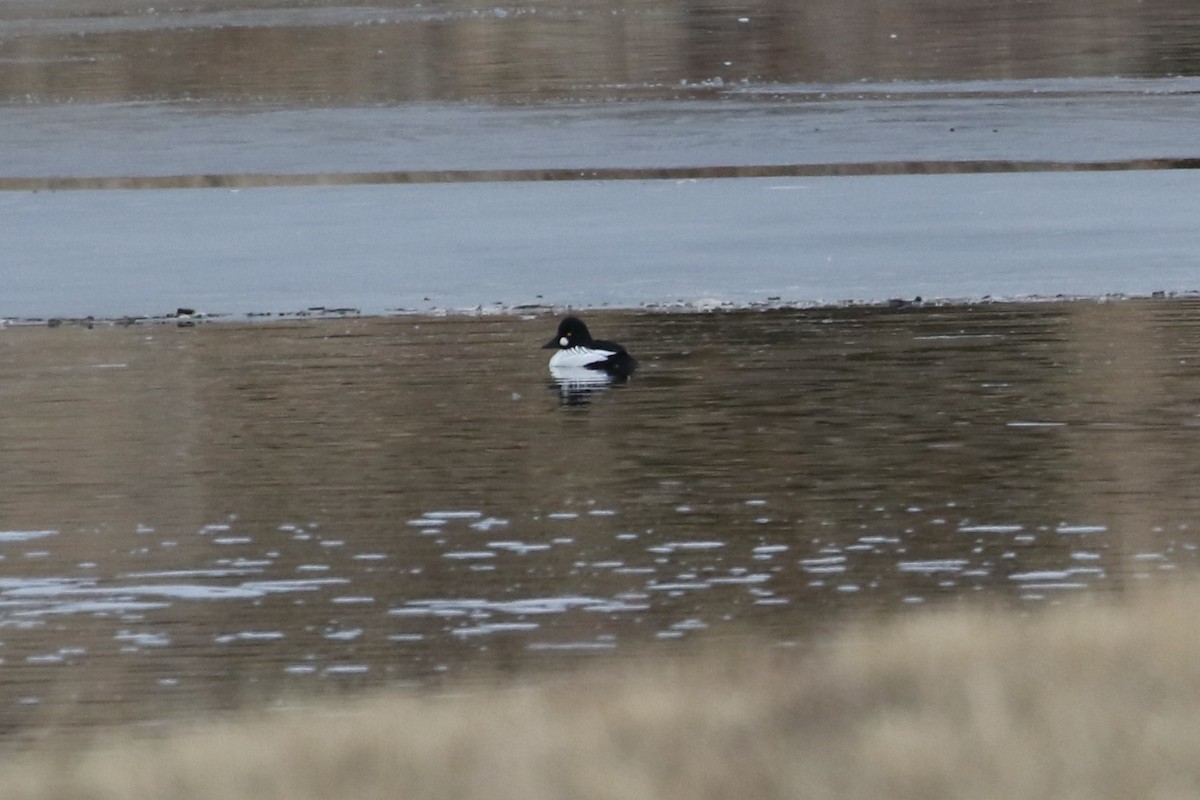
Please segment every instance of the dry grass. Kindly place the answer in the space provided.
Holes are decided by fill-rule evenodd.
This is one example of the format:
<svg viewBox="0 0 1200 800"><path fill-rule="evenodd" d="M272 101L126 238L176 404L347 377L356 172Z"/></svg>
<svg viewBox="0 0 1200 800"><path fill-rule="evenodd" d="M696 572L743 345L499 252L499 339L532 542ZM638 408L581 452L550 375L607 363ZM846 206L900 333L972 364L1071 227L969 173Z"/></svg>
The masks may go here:
<svg viewBox="0 0 1200 800"><path fill-rule="evenodd" d="M272 800L399 798L589 798L942 798L1192 798L1200 794L1200 590L1155 593L1118 603L1041 611L1029 616L997 611L930 612L877 626L855 626L803 656L767 652L714 653L664 664L650 661L536 685L490 689L459 696L381 694L354 705L218 722L151 740L113 737L76 753L35 752L11 757L0 769L0 785L7 800L34 798Z"/></svg>

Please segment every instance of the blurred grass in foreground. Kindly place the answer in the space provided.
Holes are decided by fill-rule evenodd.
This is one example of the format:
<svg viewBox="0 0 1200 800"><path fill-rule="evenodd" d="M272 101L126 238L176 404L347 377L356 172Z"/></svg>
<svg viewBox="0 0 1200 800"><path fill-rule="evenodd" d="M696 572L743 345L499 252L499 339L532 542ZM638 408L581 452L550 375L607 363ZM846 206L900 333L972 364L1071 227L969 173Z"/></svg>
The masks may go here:
<svg viewBox="0 0 1200 800"><path fill-rule="evenodd" d="M803 654L774 651L703 654L671 661L643 660L564 678L450 695L390 693L293 712L253 713L147 738L111 730L80 752L44 745L0 762L0 786L4 798L194 799L540 798L1065 798L1196 797L1200 789L1200 587L1026 612L977 609L924 612L880 624L854 625Z"/></svg>

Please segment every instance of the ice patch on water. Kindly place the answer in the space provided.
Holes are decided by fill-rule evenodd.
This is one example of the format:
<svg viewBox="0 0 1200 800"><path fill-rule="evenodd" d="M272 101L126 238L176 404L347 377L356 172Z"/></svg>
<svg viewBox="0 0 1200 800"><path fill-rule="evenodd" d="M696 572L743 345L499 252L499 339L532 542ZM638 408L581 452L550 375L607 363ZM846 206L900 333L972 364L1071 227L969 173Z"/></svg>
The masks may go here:
<svg viewBox="0 0 1200 800"><path fill-rule="evenodd" d="M1083 590L1089 588L1088 584L1080 582L1050 582L1038 583L1021 584L1026 591L1021 592L1020 597L1025 600L1044 599L1044 594L1040 594L1045 591L1072 590Z"/></svg>
<svg viewBox="0 0 1200 800"><path fill-rule="evenodd" d="M713 540L714 541L685 541L669 542L659 545L648 547L646 551L658 554L669 554L678 551L700 551L720 549L726 546L726 542Z"/></svg>
<svg viewBox="0 0 1200 800"><path fill-rule="evenodd" d="M708 624L697 618L688 618L675 623L670 626L670 630L680 631L682 632L703 630L709 628Z"/></svg>
<svg viewBox="0 0 1200 800"><path fill-rule="evenodd" d="M489 551L457 551L443 554L444 558L459 560L476 560L491 559L496 557L496 553Z"/></svg>
<svg viewBox="0 0 1200 800"><path fill-rule="evenodd" d="M241 587L266 594L315 591L326 586L341 585L349 583L349 579L341 578L314 578L312 579L299 579L244 582Z"/></svg>
<svg viewBox="0 0 1200 800"><path fill-rule="evenodd" d="M7 595L19 590L44 587L48 590L55 587L68 588L83 585L94 585L95 581L91 579L49 578L16 578L0 578L0 593Z"/></svg>
<svg viewBox="0 0 1200 800"><path fill-rule="evenodd" d="M16 612L12 616L35 617L54 615L90 614L98 615L113 614L129 614L161 609L170 607L170 603L160 602L116 600L87 600L83 601L61 602L50 606Z"/></svg>
<svg viewBox="0 0 1200 800"><path fill-rule="evenodd" d="M489 548L507 551L523 555L532 552L549 550L551 545L539 543L535 544L529 544L518 541L494 541L487 544Z"/></svg>
<svg viewBox="0 0 1200 800"><path fill-rule="evenodd" d="M765 573L748 573L750 574L734 575L710 578L708 582L712 585L751 585L764 583L770 580L771 576Z"/></svg>
<svg viewBox="0 0 1200 800"><path fill-rule="evenodd" d="M1027 572L1014 572L1013 575L1008 576L1009 581L1018 581L1022 583L1033 582L1058 581L1066 581L1070 576L1070 572L1063 570L1032 570Z"/></svg>
<svg viewBox="0 0 1200 800"><path fill-rule="evenodd" d="M299 675L305 675L314 674L317 670L316 666L307 664L292 664L284 667L283 670L286 674Z"/></svg>
<svg viewBox="0 0 1200 800"><path fill-rule="evenodd" d="M934 559L930 560L910 561L899 561L896 566L898 570L902 572L925 573L948 572L960 572L967 566L968 561L961 559Z"/></svg>
<svg viewBox="0 0 1200 800"><path fill-rule="evenodd" d="M193 600L228 599L245 599L261 597L261 592L243 587L226 587L186 584L147 584L104 587L53 580L36 582L2 590L5 597L24 598L47 598L89 596L114 597L140 597L144 596Z"/></svg>
<svg viewBox="0 0 1200 800"><path fill-rule="evenodd" d="M647 583L645 588L649 591L665 592L672 593L681 593L687 591L711 588L710 582L706 581L690 581L658 582L652 581Z"/></svg>
<svg viewBox="0 0 1200 800"><path fill-rule="evenodd" d="M326 632L323 638L336 641L351 641L361 637L364 631L362 628L353 628Z"/></svg>
<svg viewBox="0 0 1200 800"><path fill-rule="evenodd" d="M968 524L960 525L957 530L961 533L1004 534L1009 534L1018 533L1024 530L1024 526L1020 524L1002 524Z"/></svg>
<svg viewBox="0 0 1200 800"><path fill-rule="evenodd" d="M1073 524L1061 523L1056 527L1055 531L1060 534L1066 534L1070 535L1079 534L1089 534L1106 533L1108 529L1106 525L1098 524Z"/></svg>
<svg viewBox="0 0 1200 800"><path fill-rule="evenodd" d="M565 651L569 652L576 651L582 652L595 651L609 651L616 648L616 643L611 641L594 641L590 642L582 641L580 642L563 642L559 643L547 642L533 642L527 645L527 649L531 651Z"/></svg>
<svg viewBox="0 0 1200 800"><path fill-rule="evenodd" d="M456 637L464 638L509 632L526 632L535 630L540 626L536 623L522 622L507 622L505 623L489 623L468 627L452 629L451 634Z"/></svg>
<svg viewBox="0 0 1200 800"><path fill-rule="evenodd" d="M46 537L57 535L60 531L52 529L44 530L12 530L0 531L0 543L9 542L23 542Z"/></svg>
<svg viewBox="0 0 1200 800"><path fill-rule="evenodd" d="M115 641L126 642L141 647L164 647L170 645L171 641L170 637L165 633L135 632L124 630L120 630L114 636Z"/></svg>
<svg viewBox="0 0 1200 800"><path fill-rule="evenodd" d="M800 560L799 564L806 573L813 574L839 574L846 571L846 556L837 555L837 556L814 557Z"/></svg>
<svg viewBox="0 0 1200 800"><path fill-rule="evenodd" d="M285 638L285 634L281 631L276 630L262 631L257 631L250 630L238 632L234 635L236 639L246 641L270 641L281 640Z"/></svg>
<svg viewBox="0 0 1200 800"><path fill-rule="evenodd" d="M370 670L369 665L363 664L349 664L345 665L333 665L328 667L323 671L325 675L333 676L346 675L356 675L367 674Z"/></svg>
<svg viewBox="0 0 1200 800"><path fill-rule="evenodd" d="M494 612L517 616L557 614L574 609L603 612L640 611L645 609L644 605L627 603L620 600L583 596L561 596L537 597L512 600L496 601L479 598L414 600L400 607L389 610L389 615L402 616L455 616L467 614L484 614Z"/></svg>
<svg viewBox="0 0 1200 800"><path fill-rule="evenodd" d="M30 655L25 658L26 663L34 665L38 665L59 664L64 662L62 655L58 653L51 653L53 654Z"/></svg>
<svg viewBox="0 0 1200 800"><path fill-rule="evenodd" d="M415 617L432 616L442 618L463 616L468 613L467 609L456 607L423 606L420 600L405 607L390 609L387 613L392 616L410 616Z"/></svg>
<svg viewBox="0 0 1200 800"><path fill-rule="evenodd" d="M125 594L157 596L172 599L199 600L253 599L261 596L261 593L244 587L227 587L184 584L166 585L143 584L139 585L98 589L94 591L110 594Z"/></svg>
<svg viewBox="0 0 1200 800"><path fill-rule="evenodd" d="M913 341L937 341L944 340L948 341L967 340L974 340L1000 339L1004 338L1004 334L974 334L960 333L958 334L941 334L912 336Z"/></svg>

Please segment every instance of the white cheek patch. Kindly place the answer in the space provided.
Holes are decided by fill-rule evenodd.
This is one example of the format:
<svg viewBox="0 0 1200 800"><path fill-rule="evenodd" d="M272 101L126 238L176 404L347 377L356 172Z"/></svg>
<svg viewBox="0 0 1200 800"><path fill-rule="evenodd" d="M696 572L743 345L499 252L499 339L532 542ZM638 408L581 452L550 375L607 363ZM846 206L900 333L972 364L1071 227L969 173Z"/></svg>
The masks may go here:
<svg viewBox="0 0 1200 800"><path fill-rule="evenodd" d="M559 338L559 343L561 347L565 347L569 346L570 341L568 337L564 336Z"/></svg>

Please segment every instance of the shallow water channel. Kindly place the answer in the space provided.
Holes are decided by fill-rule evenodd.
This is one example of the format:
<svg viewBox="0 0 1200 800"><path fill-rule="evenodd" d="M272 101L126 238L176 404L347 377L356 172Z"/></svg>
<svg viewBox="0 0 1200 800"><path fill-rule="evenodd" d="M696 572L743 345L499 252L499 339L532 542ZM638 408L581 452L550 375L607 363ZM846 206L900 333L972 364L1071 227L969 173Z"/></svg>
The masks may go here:
<svg viewBox="0 0 1200 800"><path fill-rule="evenodd" d="M790 645L852 613L886 613L979 597L1019 604L1041 604L1090 590L1111 591L1193 567L1200 542L1200 301L1163 300L753 311L716 313L608 312L588 316L595 333L625 342L642 362L633 380L570 403L550 379L540 345L554 329L555 317L403 317L172 327L10 327L0 333L0 727L9 736L37 726L157 720L298 693L393 683L432 685L500 672L522 674L723 637Z"/></svg>

